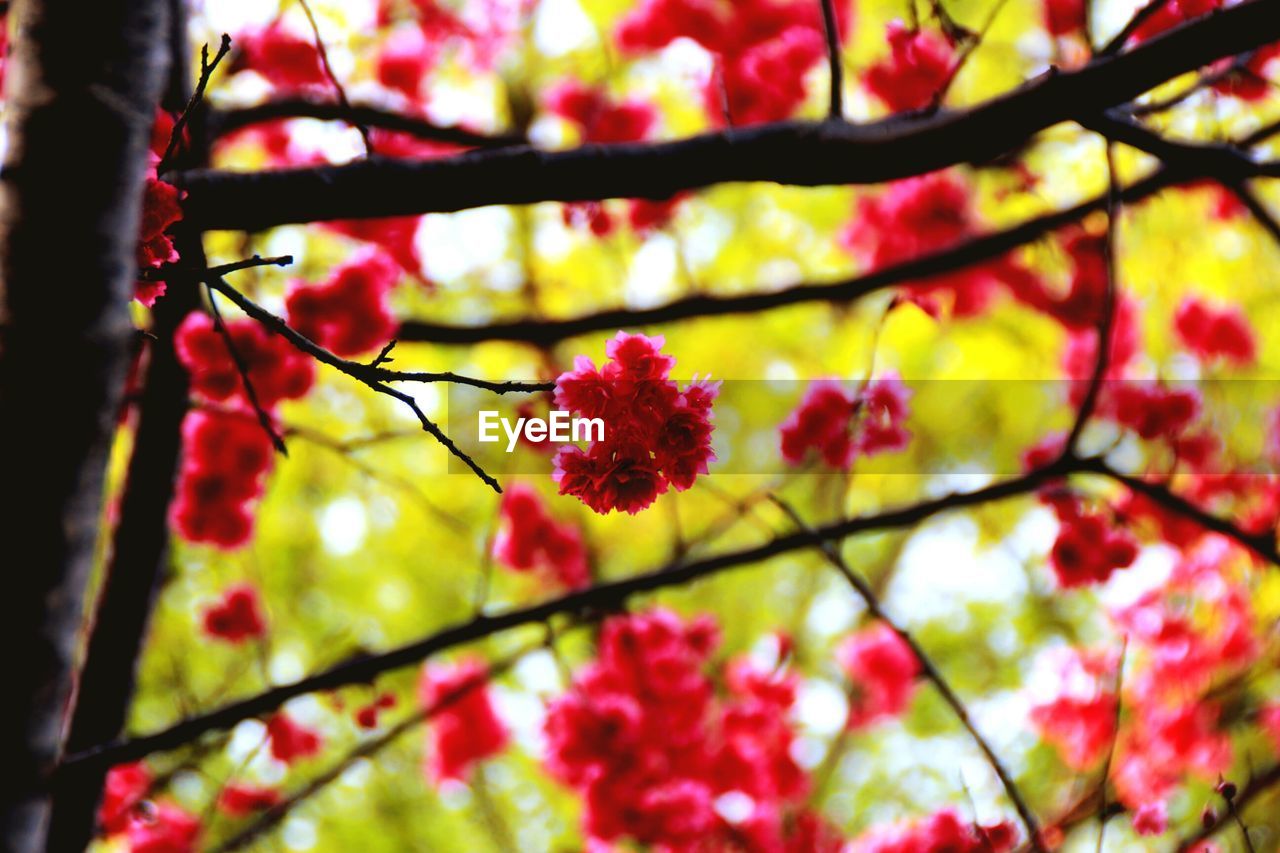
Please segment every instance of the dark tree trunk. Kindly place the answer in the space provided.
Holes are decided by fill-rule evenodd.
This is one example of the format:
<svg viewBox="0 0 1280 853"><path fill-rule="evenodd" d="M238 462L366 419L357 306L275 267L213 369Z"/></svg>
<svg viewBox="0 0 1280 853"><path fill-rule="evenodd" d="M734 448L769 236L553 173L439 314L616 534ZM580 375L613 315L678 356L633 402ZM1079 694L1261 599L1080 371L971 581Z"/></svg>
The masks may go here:
<svg viewBox="0 0 1280 853"><path fill-rule="evenodd" d="M155 598L163 581L168 560L168 510L181 451L181 425L188 408L188 381L185 369L178 363L173 344L174 331L190 311L198 307L198 290L193 282L174 283L155 305L140 400L135 440L120 501L119 515L94 612L64 750L68 755L114 739L123 732L135 686L136 668ZM55 789L48 846L50 850L81 850L91 841L106 768L92 767L61 776ZM182 0L168 0L171 10L169 47L171 59L170 82L162 105L172 113L180 113L190 96L185 18ZM183 264L196 267L205 266L201 232L179 222L172 230ZM179 168L204 164L203 123L197 111L186 126L194 147L174 159Z"/></svg>
<svg viewBox="0 0 1280 853"><path fill-rule="evenodd" d="M119 405L133 330L127 310L135 276L136 239L149 136L167 65L165 0L100 0L90 3L20 0L13 5L14 39L6 76L7 147L0 184L0 457L9 500L0 520L9 584L0 601L0 622L6 653L6 702L12 722L0 733L4 833L11 850L22 852L43 850L50 808L45 779L57 761L83 607L101 512L105 463Z"/></svg>

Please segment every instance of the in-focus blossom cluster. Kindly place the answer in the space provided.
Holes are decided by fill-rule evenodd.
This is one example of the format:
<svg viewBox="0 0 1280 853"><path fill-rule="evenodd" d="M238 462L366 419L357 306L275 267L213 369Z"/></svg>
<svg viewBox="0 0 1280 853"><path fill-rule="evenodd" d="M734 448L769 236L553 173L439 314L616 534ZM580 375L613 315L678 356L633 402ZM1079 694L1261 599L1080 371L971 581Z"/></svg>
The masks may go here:
<svg viewBox="0 0 1280 853"><path fill-rule="evenodd" d="M590 581L587 555L580 531L573 523L558 521L552 516L538 493L528 485L517 483L505 489L500 508L502 525L494 539L493 556L502 565L516 572L536 571L561 586L573 589L587 586Z"/></svg>
<svg viewBox="0 0 1280 853"><path fill-rule="evenodd" d="M896 373L888 372L882 376L868 381L856 392L850 392L835 380L818 380L811 383L799 405L780 426L781 452L785 461L793 465L802 464L814 451L828 468L847 470L856 458L903 450L908 446L911 434L904 424L909 412L910 391Z"/></svg>
<svg viewBox="0 0 1280 853"><path fill-rule="evenodd" d="M597 658L577 674L569 691L552 702L545 722L548 770L584 797L584 831L596 842L632 841L668 851L723 849L837 851L840 837L803 803L811 780L791 755L795 737L790 720L798 680L786 667L766 670L747 659L734 659L725 665L723 690L718 693L707 670L718 639L718 629L707 617L687 621L667 609L656 609L609 618L601 630ZM717 808L732 800L734 809Z"/></svg>
<svg viewBox="0 0 1280 853"><path fill-rule="evenodd" d="M617 45L627 54L636 55L658 50L683 37L694 41L714 56L714 69L703 89L705 110L713 122L740 126L788 118L806 99L806 75L826 56L823 23L818 4L784 0L746 0L727 6L707 0L644 0L622 20L616 32ZM840 36L847 33L852 16L851 3L835 3Z"/></svg>
<svg viewBox="0 0 1280 853"><path fill-rule="evenodd" d="M561 494L575 495L598 514L616 510L634 514L652 504L668 487L686 491L715 458L711 447L713 402L718 392L718 383L695 379L682 388L668 377L676 359L660 352L665 339L621 332L606 344L607 362L599 369L585 356L576 357L573 370L561 374L556 380L555 401L559 407L587 418L603 418L605 439L593 442L586 450L571 444L561 448L555 458L555 478Z"/></svg>
<svg viewBox="0 0 1280 853"><path fill-rule="evenodd" d="M208 315L193 311L174 334L177 359L190 373L191 391L200 399L220 406L208 406L189 412L183 426L183 459L170 518L183 539L230 549L245 545L253 532L253 505L263 492L266 477L273 465L273 446L253 413L239 372L226 342ZM244 361L259 404L270 413L281 400L302 397L314 381L314 363L282 338L248 318L225 322L225 328L239 357Z"/></svg>

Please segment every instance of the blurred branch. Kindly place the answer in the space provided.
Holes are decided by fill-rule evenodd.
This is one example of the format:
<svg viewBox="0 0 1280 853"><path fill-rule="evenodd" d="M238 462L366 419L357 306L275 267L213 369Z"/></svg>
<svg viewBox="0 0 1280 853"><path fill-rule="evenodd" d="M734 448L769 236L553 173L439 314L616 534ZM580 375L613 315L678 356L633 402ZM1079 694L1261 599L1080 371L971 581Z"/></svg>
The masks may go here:
<svg viewBox="0 0 1280 853"><path fill-rule="evenodd" d="M228 853L245 848L282 822L296 807L312 798L338 779L357 762L374 757L405 735L464 698L472 690L485 686L495 678L509 671L522 657L546 644L542 642L536 646L524 649L489 667L483 678L474 678L460 684L430 706L415 711L376 736L362 742L278 804L269 808L238 832L223 842L211 848L211 853Z"/></svg>
<svg viewBox="0 0 1280 853"><path fill-rule="evenodd" d="M1048 72L1010 92L966 110L906 114L867 124L787 122L729 129L678 141L584 146L567 151L542 151L523 146L420 161L367 160L343 165L249 173L203 170L166 176L187 191L185 214L210 229L256 230L287 223L447 212L495 204L598 200L618 197L667 198L679 191L736 181L763 181L802 186L882 182L920 174L964 162L983 161L1016 148L1042 129L1126 102L1174 76L1280 38L1280 20L1267 0L1249 0L1172 29L1122 54L1098 57L1075 72ZM1280 167L1260 166L1259 174L1280 174Z"/></svg>
<svg viewBox="0 0 1280 853"><path fill-rule="evenodd" d="M818 528L780 536L761 545L665 566L650 572L619 580L603 582L535 605L472 618L386 652L348 660L329 669L180 722L162 731L129 740L104 744L65 759L64 769L115 764L186 744L207 732L227 728L241 721L273 711L291 698L313 692L369 681L381 673L411 665L440 652L524 625L544 623L559 614L576 614L612 609L634 595L681 585L731 569L759 563L774 557L867 531L909 527L936 514L1027 494L1054 479L1072 471L1059 462L973 491L956 493L872 515L841 520Z"/></svg>
<svg viewBox="0 0 1280 853"><path fill-rule="evenodd" d="M282 119L303 118L351 123L401 133L424 140L475 148L495 148L527 144L527 139L517 134L486 134L458 126L435 124L424 118L363 104L343 104L300 97L274 99L252 106L210 111L209 120L212 137L220 137L253 125Z"/></svg>
<svg viewBox="0 0 1280 853"><path fill-rule="evenodd" d="M1218 813L1195 833L1181 842L1176 849L1180 853L1194 853L1197 844L1206 841L1218 832L1236 814L1251 802L1280 785L1280 765L1274 765L1261 774L1254 777L1235 797L1231 808Z"/></svg>
<svg viewBox="0 0 1280 853"><path fill-rule="evenodd" d="M319 25L308 0L298 0L312 31L315 46L324 72L334 89L340 105L347 114L349 123L356 128L362 139L368 157L375 153L368 128L351 117L351 105L344 86L332 67L327 48L320 32Z"/></svg>
<svg viewBox="0 0 1280 853"><path fill-rule="evenodd" d="M829 95L828 118L842 122L844 118L843 99L843 67L839 29L834 0L819 0L823 21L829 72Z"/></svg>
<svg viewBox="0 0 1280 853"><path fill-rule="evenodd" d="M1087 423L1094 413L1110 362L1110 354L1117 298L1115 242L1119 201L1112 142L1108 139L1105 143L1105 153L1107 169L1107 223L1104 245L1105 284L1100 315L1095 332L1097 349L1092 374L1075 418L1063 447L1063 453L1069 457L1078 455L1079 440Z"/></svg>
<svg viewBox="0 0 1280 853"><path fill-rule="evenodd" d="M1040 853L1045 853L1038 822L1014 780L984 736L978 730L965 705L952 688L936 664L913 636L886 613L871 586L849 566L837 546L830 539L818 539L818 547L828 561L852 587L873 617L881 621L910 648L917 660L925 678L930 681L972 738L996 775L1014 806L1025 829L1032 848ZM808 525L790 504L775 495L770 497L801 531L816 536L818 531Z"/></svg>
<svg viewBox="0 0 1280 853"><path fill-rule="evenodd" d="M527 318L493 323L483 326L465 326L419 321L404 321L398 333L400 340L456 345L498 340L525 342L544 346L587 333L692 319L749 313L809 302L846 303L882 289L977 264L1000 256L1105 207L1105 193L1063 210L1051 212L1011 227L841 281L826 283L800 283L770 291L722 295L700 293L647 309L609 309L572 318L553 320ZM1186 174L1164 167L1122 189L1119 196L1128 203L1139 201L1187 178Z"/></svg>

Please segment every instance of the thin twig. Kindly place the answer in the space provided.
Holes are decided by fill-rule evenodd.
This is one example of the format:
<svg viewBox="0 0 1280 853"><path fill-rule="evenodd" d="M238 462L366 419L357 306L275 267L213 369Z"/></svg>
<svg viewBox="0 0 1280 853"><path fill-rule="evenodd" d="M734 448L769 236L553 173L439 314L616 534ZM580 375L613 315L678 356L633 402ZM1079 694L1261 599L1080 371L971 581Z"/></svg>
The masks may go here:
<svg viewBox="0 0 1280 853"><path fill-rule="evenodd" d="M1108 815L1107 787L1120 729L1123 703L1122 694L1124 672L1128 648L1128 638L1127 633L1123 639L1117 666L1117 670L1113 692L1115 699L1115 710L1113 720L1113 728L1108 748L1100 775L1098 799L1099 803L1097 813L1099 825L1096 853L1102 853Z"/></svg>
<svg viewBox="0 0 1280 853"><path fill-rule="evenodd" d="M828 119L842 121L844 117L843 102L843 69L839 28L835 7L835 0L820 0L825 34L829 73L829 96Z"/></svg>
<svg viewBox="0 0 1280 853"><path fill-rule="evenodd" d="M192 113L201 102L207 86L215 69L231 49L231 37L225 33L221 36L220 47L211 63L208 59L208 44L201 47L201 74L189 100L180 116L176 120L165 150L156 167L157 174L163 173L170 163L184 132Z"/></svg>
<svg viewBox="0 0 1280 853"><path fill-rule="evenodd" d="M909 647L919 663L922 673L933 685L970 735L994 771L1018 813L1033 848L1040 853L1046 853L1036 818L1014 780L984 736L979 732L963 702L954 691L935 663L910 633L901 627L886 614L877 595L863 578L852 570L837 547L829 540L821 539L817 546L829 562L852 587L864 603L869 613L888 627ZM792 506L774 494L771 499L791 520L796 527L812 536L816 536L817 531L808 525Z"/></svg>
<svg viewBox="0 0 1280 853"><path fill-rule="evenodd" d="M250 369L225 323L215 297L213 288L206 283L206 289L214 326L224 343L240 377L246 398L254 411L260 426L270 439L275 450L283 456L288 457L287 447L282 437L276 429L271 416L262 405L254 387L250 374Z"/></svg>
<svg viewBox="0 0 1280 853"><path fill-rule="evenodd" d="M325 74L334 88L340 104L348 116L350 122L359 133L363 141L367 156L372 156L375 152L368 128L354 119L354 114L344 86L333 70L325 43L320 31L318 22L307 0L298 0L312 31L316 48Z"/></svg>
<svg viewBox="0 0 1280 853"><path fill-rule="evenodd" d="M1097 350L1092 375L1063 449L1064 454L1076 455L1081 435L1097 404L1110 362L1110 355L1117 298L1115 248L1116 220L1119 209L1119 193L1115 170L1112 143L1107 138L1105 146L1108 180L1107 201L1107 227L1103 250L1106 280L1103 303L1096 331Z"/></svg>

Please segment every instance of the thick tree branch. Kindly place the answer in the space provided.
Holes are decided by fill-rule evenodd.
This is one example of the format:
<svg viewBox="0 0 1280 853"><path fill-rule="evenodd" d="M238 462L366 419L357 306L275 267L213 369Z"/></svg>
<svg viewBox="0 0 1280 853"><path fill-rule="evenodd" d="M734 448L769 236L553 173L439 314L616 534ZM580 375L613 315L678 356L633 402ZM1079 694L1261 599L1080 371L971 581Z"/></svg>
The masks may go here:
<svg viewBox="0 0 1280 853"><path fill-rule="evenodd" d="M583 146L569 151L549 152L523 147L475 152L429 161L363 161L344 165L254 173L202 171L173 174L172 179L188 191L186 214L210 229L256 230L289 223L455 211L484 205L597 200L618 197L667 198L677 192L726 182L761 181L803 186L884 182L971 161L985 161L1017 147L1034 134L1057 123L1091 115L1134 98L1171 77L1280 38L1280 21L1270 0L1249 0L1183 25L1116 56L1101 56L1075 72L1050 72L1005 95L963 111L916 113L867 124L789 122L718 132L672 142Z"/></svg>
<svg viewBox="0 0 1280 853"><path fill-rule="evenodd" d="M217 138L254 125L283 119L308 118L326 121L337 121L401 133L420 139L471 148L496 148L527 144L527 139L517 134L486 134L459 126L439 125L417 116L397 112L366 104L343 104L303 97L291 97L272 100L250 106L210 111L208 118L211 136Z"/></svg>
<svg viewBox="0 0 1280 853"><path fill-rule="evenodd" d="M70 700L86 588L102 513L104 477L134 334L129 315L149 139L168 64L165 43L168 8L165 0L100 0L73 8L46 0L24 0L15 6L14 41L5 66L6 143L0 180L0 469L14 492L0 518L0 538L13 562L26 567L0 601L0 640L7 651L6 704L11 721L0 735L0 831L10 852L44 851L51 803L40 782L58 762L66 707ZM51 250L59 246L57 279L50 275Z"/></svg>
<svg viewBox="0 0 1280 853"><path fill-rule="evenodd" d="M960 244L844 280L826 283L801 283L771 291L728 295L698 294L647 309L609 309L577 317L553 320L529 318L495 322L482 326L466 326L420 321L403 321L398 336L401 341L461 345L500 340L547 346L584 334L612 329L631 328L708 317L730 316L813 302L847 303L883 289L994 259L1107 206L1105 193L1066 209L1045 214L1004 230L977 237ZM1122 189L1119 197L1129 203L1137 202L1185 179L1185 175L1166 167Z"/></svg>

